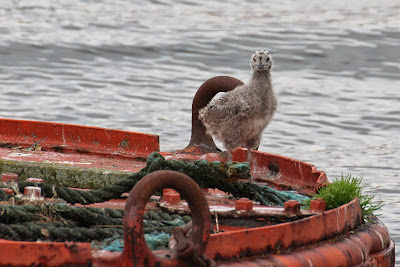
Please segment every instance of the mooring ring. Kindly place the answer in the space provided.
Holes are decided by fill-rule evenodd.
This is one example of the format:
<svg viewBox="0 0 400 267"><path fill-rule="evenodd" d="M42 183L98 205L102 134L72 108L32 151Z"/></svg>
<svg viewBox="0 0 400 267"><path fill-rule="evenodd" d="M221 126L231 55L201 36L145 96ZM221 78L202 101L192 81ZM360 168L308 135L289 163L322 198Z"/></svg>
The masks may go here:
<svg viewBox="0 0 400 267"><path fill-rule="evenodd" d="M206 129L202 122L198 118L200 109L205 107L217 93L222 92L226 92L230 91L234 89L238 86L243 85L243 82L233 77L227 76L216 76L205 81L198 89L193 99L192 106L192 123L191 138L189 143L186 148L180 152L187 153L193 153L194 148L198 148L195 153L205 154L203 153L217 152L218 149L214 142L212 136L206 133Z"/></svg>
<svg viewBox="0 0 400 267"><path fill-rule="evenodd" d="M191 211L193 225L191 237L194 244L194 254L203 255L210 235L211 221L211 217L207 201L199 186L189 176L176 171L162 170L150 173L143 177L132 189L126 202L125 211L123 222L124 226L124 248L122 257L125 263L131 261L133 266L172 266L178 264L180 259L173 257L170 258L157 256L150 250L144 238L143 219L146 204L152 195L156 192L164 188L172 188L179 192L187 202Z"/></svg>

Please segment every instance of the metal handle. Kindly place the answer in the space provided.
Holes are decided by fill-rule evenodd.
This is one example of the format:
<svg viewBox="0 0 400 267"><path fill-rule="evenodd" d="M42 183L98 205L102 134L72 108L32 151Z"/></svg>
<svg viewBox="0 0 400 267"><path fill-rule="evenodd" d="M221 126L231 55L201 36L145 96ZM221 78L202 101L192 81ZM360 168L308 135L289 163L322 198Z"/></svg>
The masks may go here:
<svg viewBox="0 0 400 267"><path fill-rule="evenodd" d="M127 200L125 208L124 222L124 249L122 255L123 265L130 266L183 266L187 263L190 267L188 260L178 258L177 254L159 255L155 255L149 248L144 238L143 223L143 218L145 207L152 194L164 188L172 188L179 192L187 202L191 211L193 226L191 235L194 246L194 254L201 255L204 253L210 233L210 225L211 219L208 204L204 195L201 191L199 186L188 176L180 172L163 170L151 173L142 178L131 191Z"/></svg>

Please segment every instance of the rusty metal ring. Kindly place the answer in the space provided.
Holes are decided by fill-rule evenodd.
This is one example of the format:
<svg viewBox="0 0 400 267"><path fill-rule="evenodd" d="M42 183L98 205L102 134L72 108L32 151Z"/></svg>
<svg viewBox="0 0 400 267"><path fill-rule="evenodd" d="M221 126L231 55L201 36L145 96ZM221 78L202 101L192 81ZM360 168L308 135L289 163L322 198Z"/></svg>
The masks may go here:
<svg viewBox="0 0 400 267"><path fill-rule="evenodd" d="M187 202L191 211L193 225L192 232L192 238L194 245L194 252L201 256L204 253L210 233L210 228L211 218L207 201L199 186L188 176L182 173L174 171L160 170L162 171L156 171L145 176L137 183L131 191L127 200L125 208L125 213L123 221L124 227L124 249L122 255L124 263L132 262L132 266L175 266L181 262L181 260L173 257L171 258L156 256L149 248L144 238L143 223L143 217L146 205L152 194L164 188L172 188L179 192Z"/></svg>
<svg viewBox="0 0 400 267"><path fill-rule="evenodd" d="M203 124L198 118L200 109L205 107L217 93L222 92L226 92L230 91L234 89L238 86L243 84L243 82L233 77L227 76L216 76L205 81L198 89L193 99L192 106L192 125L191 138L189 143L187 147L180 152L187 152L192 153L192 149L195 147L199 150L198 152L202 154L212 152L217 152L218 150L211 136L206 133L206 129Z"/></svg>

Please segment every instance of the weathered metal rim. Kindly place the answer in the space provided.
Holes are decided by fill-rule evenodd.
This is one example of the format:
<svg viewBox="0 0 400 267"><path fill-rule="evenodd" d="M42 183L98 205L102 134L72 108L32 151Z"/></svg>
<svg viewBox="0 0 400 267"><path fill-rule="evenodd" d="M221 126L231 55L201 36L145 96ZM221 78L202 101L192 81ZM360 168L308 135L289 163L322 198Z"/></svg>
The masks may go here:
<svg viewBox="0 0 400 267"><path fill-rule="evenodd" d="M353 233L338 237L332 242L328 241L319 243L314 246L304 247L306 248L291 251L288 253L259 255L247 260L230 260L218 262L218 266L315 266L394 266L395 260L395 243L390 239L387 228L378 220L376 224L370 223L361 227Z"/></svg>
<svg viewBox="0 0 400 267"><path fill-rule="evenodd" d="M335 209L334 209L312 216L295 221L275 225L215 234L211 235L206 250L206 255L211 258L225 260L240 257L248 257L268 253L282 252L291 250L314 244L352 231L361 225L362 217L361 207L357 198L352 201ZM389 235L385 240L385 248L389 245ZM230 245L235 243L235 247Z"/></svg>
<svg viewBox="0 0 400 267"><path fill-rule="evenodd" d="M278 225L215 234L211 235L205 251L206 256L219 261L217 266L234 266L263 265L274 264L278 266L307 266L311 263L315 266L325 266L329 263L347 266L364 266L365 263L369 263L373 266L394 266L394 243L390 239L388 230L378 219L376 223L369 223L361 225L361 211L358 199L355 199L349 203L338 208L294 222L285 223ZM50 243L23 242L0 240L0 265L28 265L38 263L38 259L46 259L46 266L56 266L62 264L75 264L84 265L93 260L89 243L75 243L71 242L61 243L54 242ZM103 257L114 257L115 253L104 252L97 255ZM248 260L239 260L244 257ZM160 251L156 253L164 253Z"/></svg>
<svg viewBox="0 0 400 267"><path fill-rule="evenodd" d="M7 143L18 145L30 146L39 141L41 147L51 150L63 152L70 151L76 151L80 153L85 153L112 154L115 156L119 155L129 157L141 155L145 156L155 151L159 151L159 137L156 135L140 133L96 127L50 122L8 119L1 118L0 137L0 141L7 140Z"/></svg>
<svg viewBox="0 0 400 267"><path fill-rule="evenodd" d="M0 119L0 142L7 146L13 145L25 148L40 141L41 151L25 152L20 157L13 154L22 154L8 148L0 148L1 155L0 160L9 172L19 168L20 162L28 161L31 166L41 170L36 173L47 173L41 168L46 168L52 157L57 158L56 162L72 162L75 166L67 166L72 170L78 167L87 168L102 168L114 171L138 171L143 167L145 158L151 153L159 150L159 138L155 135L93 127L49 122L7 119ZM252 171L255 177L260 177L260 181L270 173L270 166L278 166L281 179L264 180L264 182L283 188L291 188L299 192L309 194L314 193L318 187L327 182L326 176L323 171L319 171L311 164L282 156L257 151L253 151L253 167ZM173 159L184 160L192 160L205 159L209 161L217 160L224 161L224 157L217 153L212 153L199 155L163 152L162 154ZM239 161L245 160L246 150L239 149L234 152L234 160ZM132 164L131 159L135 160L140 159L140 164ZM111 160L117 161L114 165ZM14 155L11 158L10 153Z"/></svg>

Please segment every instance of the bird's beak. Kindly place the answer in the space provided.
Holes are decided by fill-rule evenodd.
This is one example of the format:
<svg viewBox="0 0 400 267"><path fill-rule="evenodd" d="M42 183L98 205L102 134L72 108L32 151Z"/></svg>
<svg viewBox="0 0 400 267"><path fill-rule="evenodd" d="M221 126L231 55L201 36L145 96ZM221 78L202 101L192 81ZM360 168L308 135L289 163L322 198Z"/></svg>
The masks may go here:
<svg viewBox="0 0 400 267"><path fill-rule="evenodd" d="M263 64L259 63L258 68L259 71L263 70L264 66Z"/></svg>

